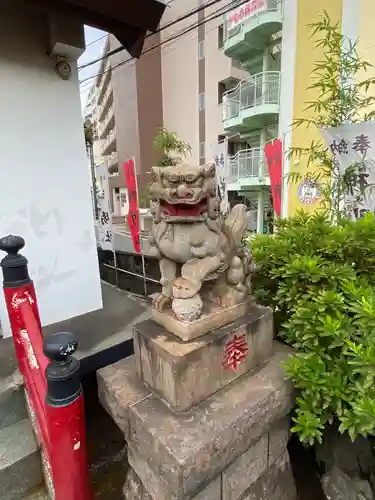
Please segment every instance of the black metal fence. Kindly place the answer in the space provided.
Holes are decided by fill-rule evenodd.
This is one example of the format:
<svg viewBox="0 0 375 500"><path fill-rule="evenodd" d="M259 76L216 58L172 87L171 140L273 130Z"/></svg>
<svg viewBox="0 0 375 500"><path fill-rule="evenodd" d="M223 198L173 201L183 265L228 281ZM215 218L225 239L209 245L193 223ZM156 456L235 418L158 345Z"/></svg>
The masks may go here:
<svg viewBox="0 0 375 500"><path fill-rule="evenodd" d="M120 289L142 296L148 296L161 290L160 282L160 277L159 265L157 259L145 256L145 276L143 273L142 256L138 255L130 254L119 252L115 254L111 251L106 251L98 248L98 252L100 271L100 275L102 280L115 286Z"/></svg>

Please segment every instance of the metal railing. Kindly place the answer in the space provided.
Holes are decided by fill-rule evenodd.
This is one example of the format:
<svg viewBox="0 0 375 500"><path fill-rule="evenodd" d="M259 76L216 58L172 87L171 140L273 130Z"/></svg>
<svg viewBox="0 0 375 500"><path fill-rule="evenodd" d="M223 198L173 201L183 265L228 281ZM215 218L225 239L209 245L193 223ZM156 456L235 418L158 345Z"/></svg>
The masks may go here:
<svg viewBox="0 0 375 500"><path fill-rule="evenodd" d="M111 75L109 74L111 73L110 69L110 60L108 59L106 64L104 66L102 72L102 77L100 78L98 90L98 104L99 104L103 101L105 93L106 86L107 86Z"/></svg>
<svg viewBox="0 0 375 500"><path fill-rule="evenodd" d="M279 104L280 88L280 71L269 71L254 75L245 80L243 80L233 89L228 91L223 94L223 120L226 121L239 115L241 110L261 105L272 104Z"/></svg>
<svg viewBox="0 0 375 500"><path fill-rule="evenodd" d="M250 0L246 3L233 8L230 12L225 15L224 20L224 40L226 41L244 30L247 23L257 18L265 12L279 12L283 15L283 6L284 0Z"/></svg>
<svg viewBox="0 0 375 500"><path fill-rule="evenodd" d="M268 177L269 175L265 160L264 151L260 148L252 148L238 151L235 155L228 157L228 182L235 182L240 178L249 178Z"/></svg>
<svg viewBox="0 0 375 500"><path fill-rule="evenodd" d="M102 120L105 113L108 109L108 105L109 99L112 93L112 86L110 83L103 97L101 105L98 108L98 119L101 120Z"/></svg>
<svg viewBox="0 0 375 500"><path fill-rule="evenodd" d="M114 152L112 153L106 157L106 165L108 169L110 169L116 165L118 164L118 153L116 152Z"/></svg>
<svg viewBox="0 0 375 500"><path fill-rule="evenodd" d="M102 154L105 154L110 145L116 140L116 129L114 128L109 131L107 138L103 140L102 147Z"/></svg>
<svg viewBox="0 0 375 500"><path fill-rule="evenodd" d="M99 126L99 135L101 136L105 133L109 122L110 122L114 115L113 108L114 107L110 106L105 116Z"/></svg>

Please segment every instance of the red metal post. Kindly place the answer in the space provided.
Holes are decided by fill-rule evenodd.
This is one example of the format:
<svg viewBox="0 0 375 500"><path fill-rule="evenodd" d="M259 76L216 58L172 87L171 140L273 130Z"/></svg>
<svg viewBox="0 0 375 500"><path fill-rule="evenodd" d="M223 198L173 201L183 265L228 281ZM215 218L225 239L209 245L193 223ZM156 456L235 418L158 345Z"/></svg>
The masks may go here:
<svg viewBox="0 0 375 500"><path fill-rule="evenodd" d="M3 272L3 286L5 299L12 331L13 339L21 373L24 375L24 350L22 346L21 330L25 328L21 315L20 306L23 302L27 301L31 306L41 333L41 325L34 285L29 275L27 265L28 262L26 258L18 253L25 245L25 241L21 237L9 235L0 239L0 249L8 254L2 259L1 264ZM42 343L42 337L40 332L40 342Z"/></svg>
<svg viewBox="0 0 375 500"><path fill-rule="evenodd" d="M46 384L44 372L48 361L42 352L43 346L43 340L39 313L34 285L28 273L27 259L18 252L24 247L25 243L22 237L9 235L0 239L0 250L8 253L0 262L3 273L3 286L5 299L19 368L24 380L25 386L29 396L29 402L34 412L37 416L37 430L42 440L46 457L49 461L49 435L45 415L45 404Z"/></svg>
<svg viewBox="0 0 375 500"><path fill-rule="evenodd" d="M28 274L27 259L17 252L26 244L22 238L15 236L8 236L0 239L0 249L8 253L1 262L4 280L4 292L19 366L37 418L37 426L42 438L42 444L51 468L56 500L93 500L89 477L86 447L84 404L83 393L79 375L79 362L72 356L78 345L73 335L69 333L58 333L51 336L44 343L34 286Z"/></svg>
<svg viewBox="0 0 375 500"><path fill-rule="evenodd" d="M47 396L47 419L50 432L52 474L55 487L55 500L93 500L92 491L90 483L86 446L85 420L84 409L84 398L79 376L79 363L72 355L77 347L77 343L73 335L69 333L57 333L47 339L44 346L44 352L51 362L46 371L48 389Z"/></svg>

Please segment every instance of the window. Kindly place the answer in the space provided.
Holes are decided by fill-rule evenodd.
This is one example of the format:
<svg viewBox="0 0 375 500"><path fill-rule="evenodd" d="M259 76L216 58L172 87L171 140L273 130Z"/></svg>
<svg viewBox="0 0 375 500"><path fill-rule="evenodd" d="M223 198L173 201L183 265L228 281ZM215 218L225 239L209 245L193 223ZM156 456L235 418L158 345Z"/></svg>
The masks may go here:
<svg viewBox="0 0 375 500"><path fill-rule="evenodd" d="M204 162L205 160L205 142L201 142L199 145L199 154L200 160Z"/></svg>
<svg viewBox="0 0 375 500"><path fill-rule="evenodd" d="M205 109L205 96L204 92L199 94L199 111L201 111Z"/></svg>
<svg viewBox="0 0 375 500"><path fill-rule="evenodd" d="M223 95L226 90L226 87L224 83L220 82L218 84L218 104L221 104L223 101Z"/></svg>
<svg viewBox="0 0 375 500"><path fill-rule="evenodd" d="M204 41L200 41L198 45L199 56L199 60L203 59L205 57L204 50L205 46L204 45Z"/></svg>
<svg viewBox="0 0 375 500"><path fill-rule="evenodd" d="M222 25L221 24L218 28L218 48L221 49L224 47L224 26Z"/></svg>

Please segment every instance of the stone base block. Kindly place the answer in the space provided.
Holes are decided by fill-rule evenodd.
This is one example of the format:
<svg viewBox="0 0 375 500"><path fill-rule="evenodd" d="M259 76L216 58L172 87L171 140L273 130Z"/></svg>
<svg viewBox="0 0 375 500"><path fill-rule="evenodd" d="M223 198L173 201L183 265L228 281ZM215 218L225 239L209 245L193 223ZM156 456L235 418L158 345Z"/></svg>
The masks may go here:
<svg viewBox="0 0 375 500"><path fill-rule="evenodd" d="M176 411L186 411L246 373L251 371L268 361L273 353L273 314L271 309L259 306L253 306L249 313L227 326L223 327L190 342L183 342L150 320L137 324L134 329L134 345L139 377ZM244 357L240 361L237 356Z"/></svg>
<svg viewBox="0 0 375 500"><path fill-rule="evenodd" d="M198 491L186 495L178 496L168 490L168 487L163 477L157 477L147 463L139 459L133 451L129 449L129 462L130 466L123 491L125 500L169 500L177 498L183 500L297 500L297 495L288 453L286 449L287 439L283 444L283 453L273 460L274 457L267 452L267 447L270 437L273 433L272 428L269 433L256 442L251 448L237 459L226 469L215 477L209 484L201 485ZM282 421L285 428L286 421Z"/></svg>
<svg viewBox="0 0 375 500"><path fill-rule="evenodd" d="M214 500L239 500L249 489L270 467L271 463L279 453L285 451L289 431L280 422L289 412L294 404L292 384L285 379L281 364L291 351L276 343L275 354L265 366L252 376L245 375L232 384L208 398L189 412L176 414L157 396L134 385L134 361L130 358L98 371L99 395L103 404L126 432L129 450L129 462L152 500L186 500L190 499L213 500L208 496L198 497L220 477L221 490ZM230 485L224 492L224 483ZM292 495L287 500L294 500Z"/></svg>
<svg viewBox="0 0 375 500"><path fill-rule="evenodd" d="M224 308L212 302L205 302L202 315L199 319L191 322L184 322L177 319L174 314L171 307L162 312L152 309L152 317L154 321L179 338L184 341L188 341L200 337L213 330L229 324L242 316L246 315L254 301L253 297L248 300L234 306Z"/></svg>
<svg viewBox="0 0 375 500"><path fill-rule="evenodd" d="M261 475L255 483L251 485L241 500L297 500L297 494L296 490L288 452L286 450L276 461L276 462Z"/></svg>
<svg viewBox="0 0 375 500"><path fill-rule="evenodd" d="M123 491L124 495L124 500L152 500L151 496L148 494L139 478L131 467L129 467L127 474L125 483Z"/></svg>

